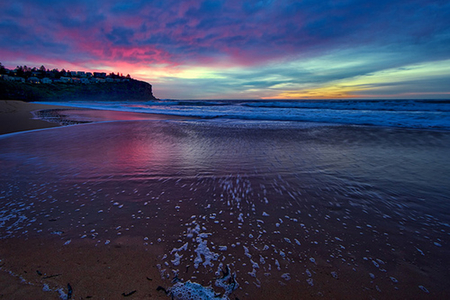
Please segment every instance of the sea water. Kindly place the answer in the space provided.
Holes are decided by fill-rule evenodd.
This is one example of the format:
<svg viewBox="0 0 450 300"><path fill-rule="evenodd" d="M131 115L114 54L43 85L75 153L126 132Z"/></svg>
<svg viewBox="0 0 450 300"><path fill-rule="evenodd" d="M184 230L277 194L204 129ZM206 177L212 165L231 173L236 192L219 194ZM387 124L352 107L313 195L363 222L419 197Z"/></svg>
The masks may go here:
<svg viewBox="0 0 450 300"><path fill-rule="evenodd" d="M210 298L216 293L225 299L233 293L239 298L261 298L283 294L283 289L296 288L299 296L305 292L318 296L354 295L360 297L406 297L410 295L441 295L449 280L450 190L450 164L448 158L450 135L446 130L431 130L377 126L359 126L312 122L229 119L158 121L139 120L95 123L4 136L0 138L0 201L0 238L24 238L32 236L60 236L63 244L79 239L91 239L104 248L125 236L140 239L144 247L163 247L157 267L176 295L195 292ZM226 269L235 282L220 283ZM120 111L129 105L114 104ZM174 274L179 281L171 284Z"/></svg>
<svg viewBox="0 0 450 300"><path fill-rule="evenodd" d="M444 100L309 100L212 100L208 101L192 100L168 100L136 102L65 102L64 105L82 108L93 108L120 111L138 112L197 117L207 119L227 120L294 121L383 126L395 127L450 130L450 100Z"/></svg>

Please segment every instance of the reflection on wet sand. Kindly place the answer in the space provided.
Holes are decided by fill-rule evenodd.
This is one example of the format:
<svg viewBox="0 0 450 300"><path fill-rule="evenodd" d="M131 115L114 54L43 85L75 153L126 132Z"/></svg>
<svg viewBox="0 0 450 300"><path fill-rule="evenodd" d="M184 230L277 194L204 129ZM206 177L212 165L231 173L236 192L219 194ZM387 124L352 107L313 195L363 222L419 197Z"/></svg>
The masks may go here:
<svg viewBox="0 0 450 300"><path fill-rule="evenodd" d="M450 135L446 133L361 127L327 126L306 126L293 123L274 123L250 122L243 124L222 122L138 120L84 125L22 134L1 139L1 192L0 231L3 239L58 238L65 247L75 247L87 240L97 249L107 249L129 243L144 253L152 252L157 258L155 265L165 291L175 298L189 290L233 299L312 298L420 298L429 295L439 299L448 296L448 251L449 219L445 212L448 208L450 164L446 158L450 143Z"/></svg>

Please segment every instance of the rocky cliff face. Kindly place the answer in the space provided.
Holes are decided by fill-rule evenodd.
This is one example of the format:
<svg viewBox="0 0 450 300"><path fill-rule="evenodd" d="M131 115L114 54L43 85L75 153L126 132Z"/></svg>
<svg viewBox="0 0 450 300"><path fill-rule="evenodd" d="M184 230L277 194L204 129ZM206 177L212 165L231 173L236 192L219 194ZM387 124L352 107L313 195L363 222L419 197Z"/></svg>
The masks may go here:
<svg viewBox="0 0 450 300"><path fill-rule="evenodd" d="M133 101L141 101L156 100L152 92L152 86L148 83L136 80L131 80L127 82L101 83L91 84L68 84L64 83L48 84L37 84L2 81L0 79L0 100L7 100L42 101Z"/></svg>

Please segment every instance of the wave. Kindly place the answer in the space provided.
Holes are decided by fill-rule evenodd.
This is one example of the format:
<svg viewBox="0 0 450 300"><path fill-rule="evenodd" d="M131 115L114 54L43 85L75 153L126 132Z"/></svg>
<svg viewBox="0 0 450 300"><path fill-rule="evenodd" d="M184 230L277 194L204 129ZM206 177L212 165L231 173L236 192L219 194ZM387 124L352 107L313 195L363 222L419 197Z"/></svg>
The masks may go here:
<svg viewBox="0 0 450 300"><path fill-rule="evenodd" d="M338 100L330 100L322 101L313 100L309 101L288 101L254 102L242 103L243 106L255 107L286 108L322 109L347 110L366 110L389 111L450 111L450 105L445 106L441 104L450 104L449 102L442 101L416 100Z"/></svg>
<svg viewBox="0 0 450 300"><path fill-rule="evenodd" d="M278 100L274 101L270 100L220 100L216 101L212 100L172 100L168 99L160 101L149 101L147 105L164 106L171 106L175 105L180 106L239 106L248 107L271 108L284 108L323 109L346 110L368 110L391 111L450 111L450 100L319 100Z"/></svg>
<svg viewBox="0 0 450 300"><path fill-rule="evenodd" d="M283 100L279 101L239 100L164 100L162 101L134 102L74 102L64 103L64 105L86 108L112 110L134 112L173 115L199 118L204 120L211 119L245 120L264 121L285 121L364 125L432 129L450 130L450 101L434 100L331 100L319 101L315 100L291 101Z"/></svg>

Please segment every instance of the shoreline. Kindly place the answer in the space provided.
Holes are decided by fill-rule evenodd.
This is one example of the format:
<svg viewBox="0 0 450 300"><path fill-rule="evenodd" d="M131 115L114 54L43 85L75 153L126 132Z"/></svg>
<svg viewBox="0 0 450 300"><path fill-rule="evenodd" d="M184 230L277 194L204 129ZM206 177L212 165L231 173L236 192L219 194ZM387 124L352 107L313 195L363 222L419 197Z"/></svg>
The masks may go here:
<svg viewBox="0 0 450 300"><path fill-rule="evenodd" d="M120 299L136 290L136 296L155 299L165 299L168 297L162 292L156 290L159 285L167 286L167 282L163 282L159 271L156 267L158 256L153 249L145 249L141 246L137 247L133 241L124 241L113 244L109 247L97 247L96 241L75 241L66 246L60 237L47 236L40 238L36 237L28 238L8 238L0 239L0 298L17 299L26 299L33 295L32 299L68 299L69 283L75 298L101 298L106 296L110 299ZM66 126L112 119L172 119L164 115L155 115L127 112L127 113L88 109L79 109L67 106L52 105L26 102L18 100L0 100L0 137L11 134ZM85 118L89 120L76 121Z"/></svg>
<svg viewBox="0 0 450 300"><path fill-rule="evenodd" d="M128 299L169 298L157 287L170 288L174 276L182 281L190 280L222 291L213 285L222 263L235 273L239 286L229 299L272 299L373 298L446 299L449 293L445 283L449 273L443 266L448 259L445 237L447 217L439 215L446 205L439 210L423 205L421 198L438 205L440 200L435 194L447 191L445 177L449 170L446 158L450 137L442 135L344 127L285 132L262 128L232 129L199 127L193 122L130 122L138 120L188 119L163 115L102 110L53 107L38 111L55 120L50 125L59 126L60 120L99 122L88 127L72 126L2 139L2 175L0 197L2 203L5 234L0 240L0 298L23 299L58 299L72 291L72 299ZM316 168L334 171L338 178L331 179L316 172ZM370 174L369 180L355 181L342 180L352 175L351 180ZM195 259L201 255L206 262L197 270ZM430 150L434 150L432 159L424 161ZM246 168L246 163L254 160L254 169ZM23 103L29 112L34 103ZM398 158L399 149L408 164ZM430 180L436 174L444 174L441 178ZM389 164L385 169L372 167ZM427 182L425 191L420 185ZM420 219L424 215L434 219Z"/></svg>
<svg viewBox="0 0 450 300"><path fill-rule="evenodd" d="M0 100L0 135L40 129L44 129L79 124L106 121L135 120L181 120L196 119L198 118L156 114L152 114L132 112L127 112L81 108L75 108L70 106L45 104L25 102L20 100Z"/></svg>
<svg viewBox="0 0 450 300"><path fill-rule="evenodd" d="M36 119L32 112L47 109L69 109L71 107L50 105L34 103L30 103L18 100L0 100L0 135L38 129L57 127L61 126L60 124L47 122L47 121Z"/></svg>

